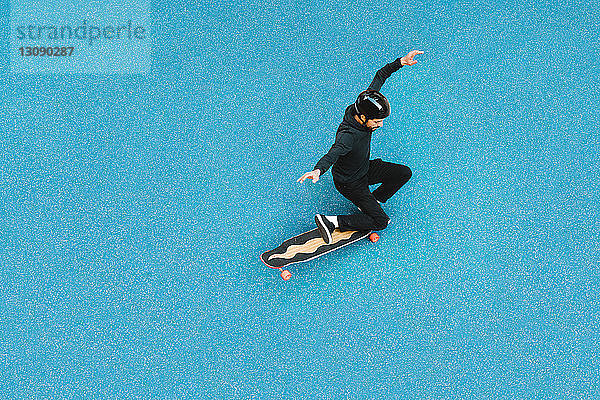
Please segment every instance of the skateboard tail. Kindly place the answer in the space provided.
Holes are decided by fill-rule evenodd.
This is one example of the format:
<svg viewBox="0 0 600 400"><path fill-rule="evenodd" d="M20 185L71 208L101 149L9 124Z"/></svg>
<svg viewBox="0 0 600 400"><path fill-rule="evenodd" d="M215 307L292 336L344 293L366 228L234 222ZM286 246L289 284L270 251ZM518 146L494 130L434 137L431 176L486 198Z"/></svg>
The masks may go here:
<svg viewBox="0 0 600 400"><path fill-rule="evenodd" d="M278 267L272 266L268 264L263 260L263 256L261 254L260 258L263 263L268 267L272 269L276 269L280 271L281 272L280 275L284 281L288 281L291 277L292 275L290 271L285 269L282 268L284 267Z"/></svg>

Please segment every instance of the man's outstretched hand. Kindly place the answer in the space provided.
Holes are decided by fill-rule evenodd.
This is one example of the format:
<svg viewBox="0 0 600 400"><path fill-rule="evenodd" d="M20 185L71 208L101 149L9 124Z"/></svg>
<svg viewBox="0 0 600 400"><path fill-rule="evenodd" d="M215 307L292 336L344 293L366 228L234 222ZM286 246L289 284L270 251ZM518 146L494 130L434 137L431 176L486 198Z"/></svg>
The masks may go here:
<svg viewBox="0 0 600 400"><path fill-rule="evenodd" d="M417 55L420 54L424 54L424 52L422 51L414 50L410 52L405 56L401 58L401 64L404 65L408 65L410 66L415 64L418 62L413 58Z"/></svg>
<svg viewBox="0 0 600 400"><path fill-rule="evenodd" d="M312 179L314 184L315 183L318 181L321 174L321 170L317 169L306 173L296 181L301 183L305 181L304 180L308 179Z"/></svg>

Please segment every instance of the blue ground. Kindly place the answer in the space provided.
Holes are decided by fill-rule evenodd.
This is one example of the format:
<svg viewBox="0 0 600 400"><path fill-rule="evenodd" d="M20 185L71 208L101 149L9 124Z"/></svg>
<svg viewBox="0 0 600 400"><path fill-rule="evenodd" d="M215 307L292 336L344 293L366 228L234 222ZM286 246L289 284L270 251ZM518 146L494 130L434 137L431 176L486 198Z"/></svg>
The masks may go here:
<svg viewBox="0 0 600 400"><path fill-rule="evenodd" d="M153 5L155 51L151 75L9 75L8 55L2 53L0 128L0 394L2 398L136 398L569 399L600 398L599 203L600 14L593 2L534 1L473 3L421 2L264 2L193 2ZM411 166L415 176L385 207L393 221L375 246L365 241L291 269L295 277L286 283L259 261L258 255L291 235L311 228L314 213L351 213L355 209L335 191L329 172L318 184L294 182L328 150L345 108L369 83L378 68L413 49L425 50L417 65L399 70L383 87L394 111L373 139L372 156ZM3 2L2 21L6 26L8 5Z"/></svg>

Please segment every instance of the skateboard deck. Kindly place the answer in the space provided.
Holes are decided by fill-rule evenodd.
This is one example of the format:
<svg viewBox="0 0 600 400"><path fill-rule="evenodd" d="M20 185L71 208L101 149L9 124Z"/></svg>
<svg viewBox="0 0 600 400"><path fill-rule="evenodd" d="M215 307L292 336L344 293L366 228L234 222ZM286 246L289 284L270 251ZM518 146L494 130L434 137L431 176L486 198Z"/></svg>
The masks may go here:
<svg viewBox="0 0 600 400"><path fill-rule="evenodd" d="M265 252L260 257L264 264L271 268L278 269L283 272L281 275L284 280L288 280L291 276L289 271L282 269L287 266L296 263L309 261L335 250L348 245L364 238L369 237L372 242L375 242L379 237L371 231L346 231L342 232L337 229L332 233L332 242L328 245L322 238L318 229L313 229L285 241L275 249Z"/></svg>

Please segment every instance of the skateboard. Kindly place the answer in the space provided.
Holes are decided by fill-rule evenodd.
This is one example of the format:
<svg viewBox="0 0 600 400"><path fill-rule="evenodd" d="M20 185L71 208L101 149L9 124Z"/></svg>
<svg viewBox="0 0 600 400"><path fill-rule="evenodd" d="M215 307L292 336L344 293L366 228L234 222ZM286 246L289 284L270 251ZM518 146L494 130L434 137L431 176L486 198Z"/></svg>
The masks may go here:
<svg viewBox="0 0 600 400"><path fill-rule="evenodd" d="M291 273L284 267L296 263L309 261L335 250L360 240L368 237L371 242L375 243L379 238L378 234L371 231L347 231L341 232L336 228L332 234L332 242L327 245L322 238L318 229L313 229L285 241L275 249L263 253L260 257L263 263L270 268L281 270L281 277L286 281L291 278Z"/></svg>

